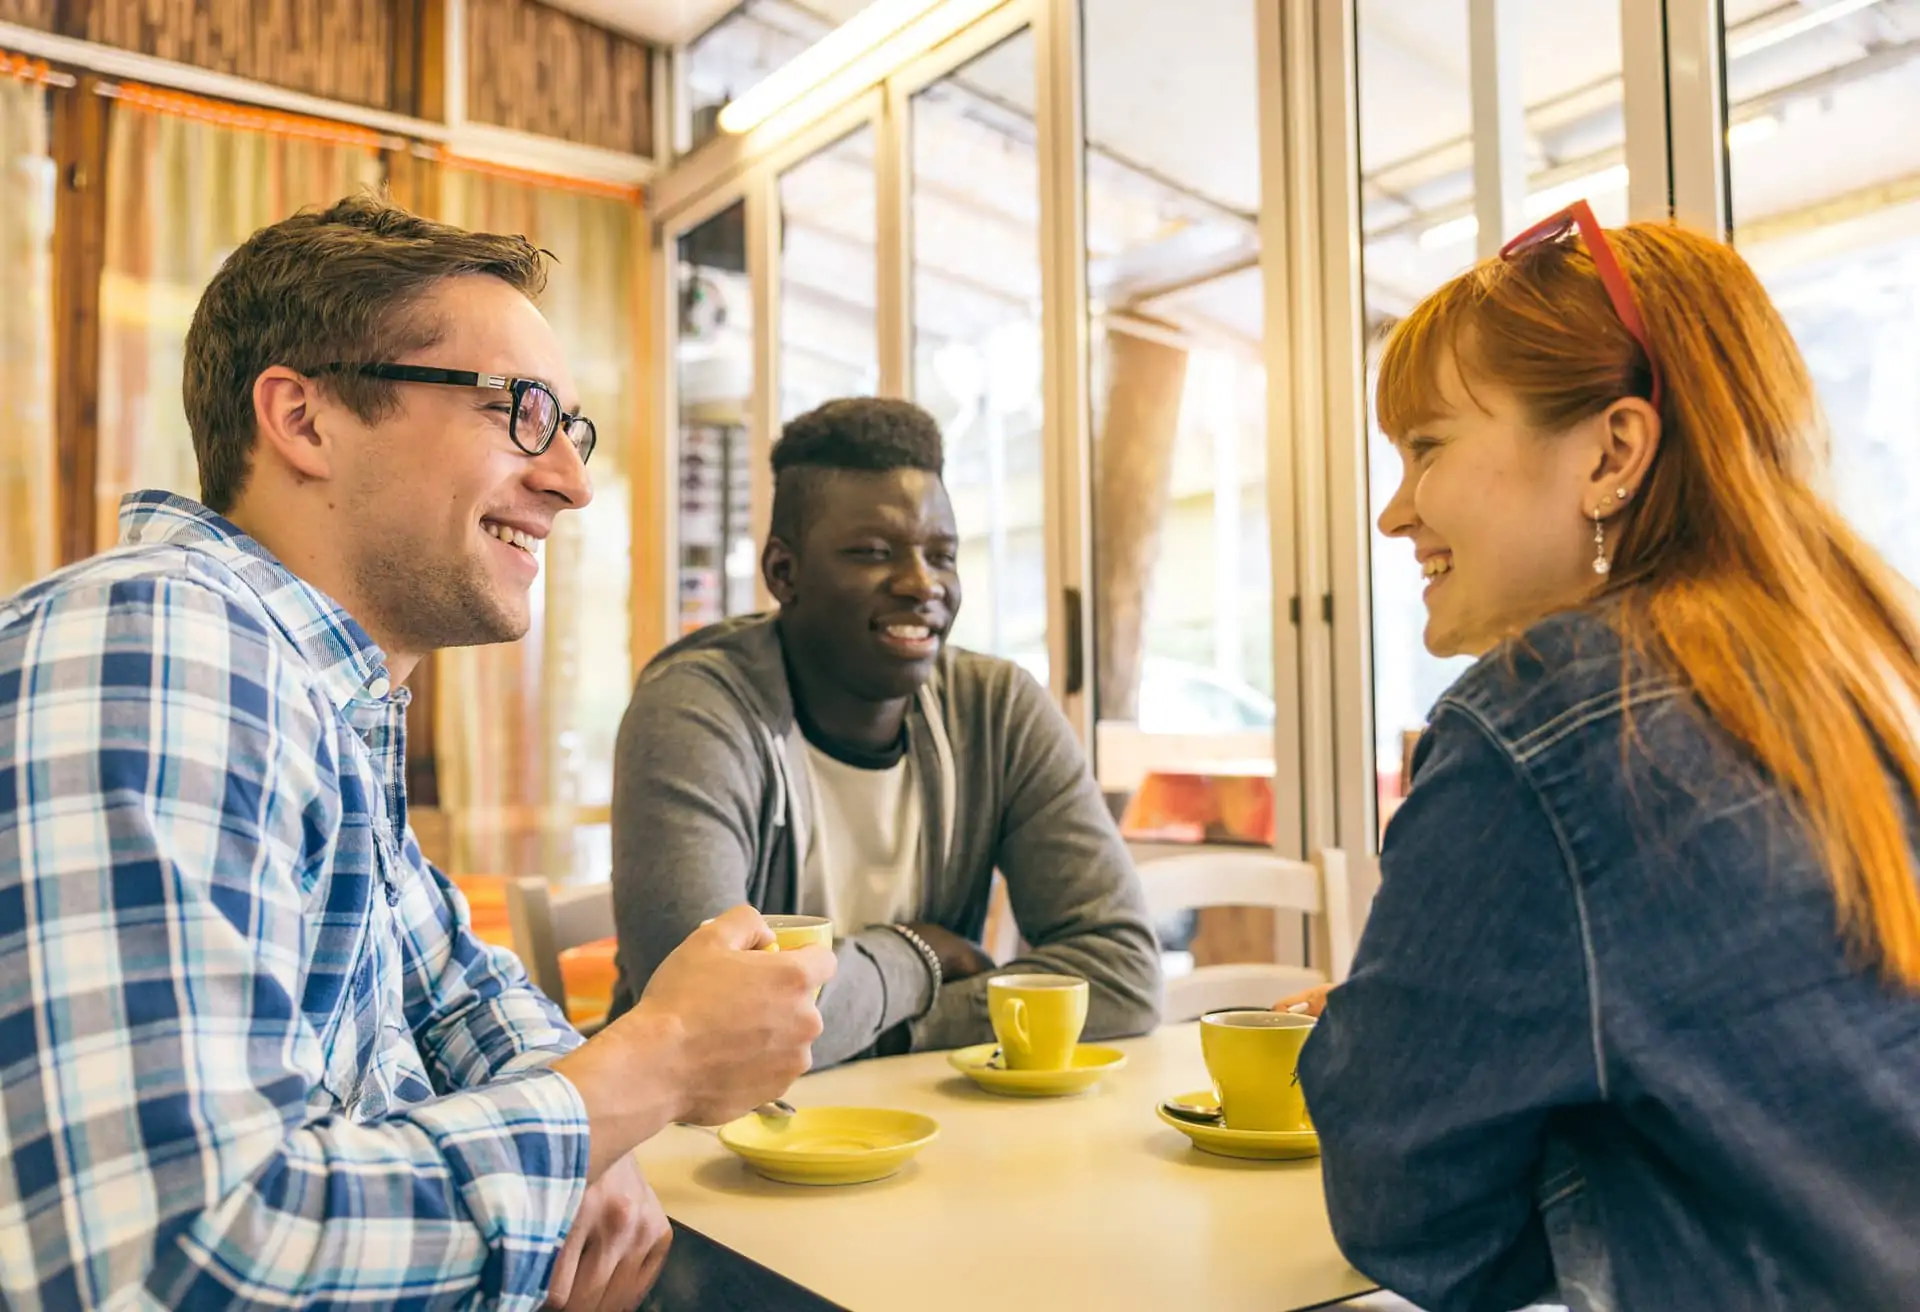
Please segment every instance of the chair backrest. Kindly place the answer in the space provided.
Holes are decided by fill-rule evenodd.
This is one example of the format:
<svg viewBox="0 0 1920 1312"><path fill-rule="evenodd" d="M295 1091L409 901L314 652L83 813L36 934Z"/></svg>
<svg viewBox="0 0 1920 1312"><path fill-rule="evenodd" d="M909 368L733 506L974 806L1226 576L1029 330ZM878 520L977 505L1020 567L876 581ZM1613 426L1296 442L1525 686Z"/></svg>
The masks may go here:
<svg viewBox="0 0 1920 1312"><path fill-rule="evenodd" d="M1190 909L1239 906L1298 912L1310 917L1316 960L1314 970L1268 963L1205 966L1168 980L1164 1011L1168 1020L1185 1020L1221 1006L1267 1005L1284 994L1317 983L1344 981L1350 969L1355 941L1351 909L1350 875L1344 852L1324 848L1307 861L1290 860L1265 851L1199 847L1193 851L1141 860L1138 867L1150 915L1156 920ZM1261 995L1262 988L1277 990L1270 996Z"/></svg>
<svg viewBox="0 0 1920 1312"><path fill-rule="evenodd" d="M555 887L541 876L522 876L509 881L505 893L515 949L533 982L554 1001L564 1007L567 991L559 960L560 952L610 936L614 930L610 882Z"/></svg>
<svg viewBox="0 0 1920 1312"><path fill-rule="evenodd" d="M1015 958L1021 950L1022 942L1013 913L1004 878L997 870L991 880L988 911L981 938L981 946L988 956L997 963L1004 963Z"/></svg>

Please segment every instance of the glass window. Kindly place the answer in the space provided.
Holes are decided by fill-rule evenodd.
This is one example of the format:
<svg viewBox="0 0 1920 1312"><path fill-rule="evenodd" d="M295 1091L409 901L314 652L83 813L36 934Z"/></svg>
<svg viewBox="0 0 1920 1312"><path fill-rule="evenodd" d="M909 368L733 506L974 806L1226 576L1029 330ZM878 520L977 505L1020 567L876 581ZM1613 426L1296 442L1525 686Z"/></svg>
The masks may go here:
<svg viewBox="0 0 1920 1312"><path fill-rule="evenodd" d="M914 395L937 419L946 438L946 476L962 538L959 562L966 595L952 638L961 645L1046 667L1046 617L1038 170L1032 103L1036 75L1034 37L1023 31L915 96L912 103L912 178Z"/></svg>
<svg viewBox="0 0 1920 1312"><path fill-rule="evenodd" d="M1365 310L1371 367L1387 331L1422 298L1475 261L1477 237L1467 0L1357 0L1357 65ZM1603 224L1626 220L1620 7L1616 0L1524 0L1517 29L1501 38L1517 40L1528 183L1521 220L1543 217L1577 198L1588 198ZM1424 648L1423 582L1408 542L1382 538L1376 530L1371 546L1376 773L1382 825L1403 795L1404 749L1423 727L1433 703L1472 662L1434 659ZM1401 479L1400 460L1377 429L1370 426L1368 460L1371 512L1376 520Z"/></svg>
<svg viewBox="0 0 1920 1312"><path fill-rule="evenodd" d="M779 179L781 257L779 421L783 423L836 396L871 395L877 389L876 272L876 193L873 128L859 129L786 171Z"/></svg>
<svg viewBox="0 0 1920 1312"><path fill-rule="evenodd" d="M1108 791L1126 794L1164 774L1257 761L1263 778L1272 776L1272 615L1262 286L1259 273L1260 129L1254 0L1226 0L1183 10L1179 24L1141 25L1122 7L1084 3L1088 279L1090 296L1094 654L1099 769ZM1187 832L1258 842L1272 841L1271 797L1237 828L1153 813L1150 787L1136 796L1124 824L1135 834Z"/></svg>
<svg viewBox="0 0 1920 1312"><path fill-rule="evenodd" d="M1910 581L1920 582L1920 450L1915 447L1915 416L1920 414L1920 137L1908 127L1920 117L1920 1L1830 5L1828 12L1730 0L1726 6L1729 176L1735 241L1768 286L1806 356L1832 430L1832 495L1858 528Z"/></svg>
<svg viewBox="0 0 1920 1312"><path fill-rule="evenodd" d="M682 108L675 149L685 154L718 134L718 113L726 104L803 51L839 22L791 0L745 0L690 44L681 53Z"/></svg>
<svg viewBox="0 0 1920 1312"><path fill-rule="evenodd" d="M754 610L757 551L750 522L749 410L754 384L752 345L752 300L746 253L746 206L742 200L684 234L677 241L677 329L674 352L678 407L678 603L680 631L685 634L725 617Z"/></svg>

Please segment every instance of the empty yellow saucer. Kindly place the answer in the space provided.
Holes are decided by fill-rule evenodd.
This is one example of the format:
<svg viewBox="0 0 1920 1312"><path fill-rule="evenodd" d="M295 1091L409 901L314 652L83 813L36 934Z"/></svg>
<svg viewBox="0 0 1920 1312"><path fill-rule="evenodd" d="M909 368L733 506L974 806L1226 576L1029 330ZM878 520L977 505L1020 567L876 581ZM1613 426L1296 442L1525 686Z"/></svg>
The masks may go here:
<svg viewBox="0 0 1920 1312"><path fill-rule="evenodd" d="M1056 1070L1008 1070L989 1064L998 1046L989 1042L949 1053L948 1063L985 1089L998 1094L1020 1097L1048 1097L1079 1093L1091 1087L1103 1077L1124 1067L1128 1058L1117 1048L1090 1044L1076 1045L1071 1066Z"/></svg>
<svg viewBox="0 0 1920 1312"><path fill-rule="evenodd" d="M1156 1114L1163 1122L1187 1136L1198 1149L1221 1156L1252 1160L1283 1160L1315 1157L1319 1154L1318 1135L1313 1130L1291 1131L1258 1131L1238 1130L1186 1120L1172 1115L1162 1103L1155 1108ZM1218 1111L1219 1102L1211 1090L1181 1094L1170 1101L1197 1109Z"/></svg>
<svg viewBox="0 0 1920 1312"><path fill-rule="evenodd" d="M751 1113L718 1129L719 1140L765 1177L786 1183L815 1185L848 1185L878 1180L898 1172L920 1149L937 1138L939 1125L932 1118L916 1113L887 1109L843 1107L802 1108L789 1118L773 1118Z"/></svg>

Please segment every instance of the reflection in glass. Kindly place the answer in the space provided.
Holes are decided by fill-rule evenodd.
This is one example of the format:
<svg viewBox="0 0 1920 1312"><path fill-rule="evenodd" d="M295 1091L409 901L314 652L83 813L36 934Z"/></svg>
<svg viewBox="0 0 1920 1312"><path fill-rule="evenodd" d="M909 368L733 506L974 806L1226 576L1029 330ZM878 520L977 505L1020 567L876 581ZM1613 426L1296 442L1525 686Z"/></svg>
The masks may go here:
<svg viewBox="0 0 1920 1312"><path fill-rule="evenodd" d="M1129 791L1159 771L1232 760L1236 770L1271 778L1273 632L1268 514L1263 302L1259 265L1260 141L1254 4L1235 0L1184 9L1179 24L1140 25L1112 6L1084 3L1087 160L1087 272L1090 300L1096 709L1101 726L1101 780L1110 790ZM1248 831L1203 835L1271 841L1271 805ZM1195 759L1194 734L1212 742Z"/></svg>
<svg viewBox="0 0 1920 1312"><path fill-rule="evenodd" d="M966 598L952 636L959 645L1019 660L1042 679L1046 677L1046 571L1043 529L1043 417L1038 210L1039 176L1031 102L1035 85L1034 38L1024 31L913 97L912 178L914 396L934 415L946 437L946 478L961 533L960 567Z"/></svg>
<svg viewBox="0 0 1920 1312"><path fill-rule="evenodd" d="M1910 580L1920 584L1920 528L1913 511L1920 494L1920 448L1916 448L1915 417L1920 410L1920 136L1890 126L1912 124L1920 114L1920 2L1895 0L1864 6L1838 6L1831 21L1783 23L1775 5L1733 0L1726 7L1729 117L1728 150L1735 241L1767 284L1798 340L1820 393L1832 436L1831 494L1862 534Z"/></svg>
<svg viewBox="0 0 1920 1312"><path fill-rule="evenodd" d="M754 610L756 557L750 522L749 409L754 383L751 346L752 306L746 254L745 203L740 202L684 234L677 243L678 330L674 346L678 405L678 607L680 632L687 633L730 615Z"/></svg>
<svg viewBox="0 0 1920 1312"><path fill-rule="evenodd" d="M1467 0L1357 0L1358 94L1365 311L1369 333L1368 383L1385 333L1424 296L1474 262L1477 236ZM1522 220L1541 217L1584 197L1608 227L1626 221L1626 177L1622 107L1620 7L1616 0L1523 0L1517 29L1500 37L1518 41L1528 158ZM1378 535L1372 541L1373 678L1379 812L1383 825L1404 793L1404 751L1442 693L1471 663L1465 659L1436 660L1424 648L1423 580L1408 543ZM1371 511L1375 521L1401 480L1401 462L1378 429L1370 429L1367 452Z"/></svg>
<svg viewBox="0 0 1920 1312"><path fill-rule="evenodd" d="M878 350L876 326L876 187L874 169L874 129L865 126L783 173L779 179L781 255L779 420L782 424L827 400L842 396L874 394L878 380Z"/></svg>
<svg viewBox="0 0 1920 1312"><path fill-rule="evenodd" d="M718 134L717 118L723 106L803 51L835 26L838 19L791 0L745 0L684 48L679 62L682 73L682 116L676 131L676 150L685 154ZM845 0L841 1L835 8L849 8Z"/></svg>

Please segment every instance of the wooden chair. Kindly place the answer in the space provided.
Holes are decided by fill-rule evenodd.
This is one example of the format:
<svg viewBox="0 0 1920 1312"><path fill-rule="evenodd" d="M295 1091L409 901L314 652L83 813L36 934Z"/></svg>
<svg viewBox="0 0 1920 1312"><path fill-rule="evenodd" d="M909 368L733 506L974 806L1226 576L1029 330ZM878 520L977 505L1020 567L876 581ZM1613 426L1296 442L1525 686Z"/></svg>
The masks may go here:
<svg viewBox="0 0 1920 1312"><path fill-rule="evenodd" d="M566 1009L569 989L561 963L561 953L606 939L614 927L610 883L603 882L556 887L540 876L522 876L507 882L506 903L514 947L534 984Z"/></svg>
<svg viewBox="0 0 1920 1312"><path fill-rule="evenodd" d="M1323 849L1309 861L1288 860L1266 851L1200 847L1190 852L1143 859L1138 866L1151 919L1158 921L1182 911L1216 907L1253 907L1306 914L1312 924L1314 969L1267 962L1207 965L1167 979L1162 1018L1169 1022L1192 1020L1207 1012L1232 1007L1268 1007L1285 995L1321 984L1341 982L1350 970L1355 941L1347 860L1339 849Z"/></svg>

